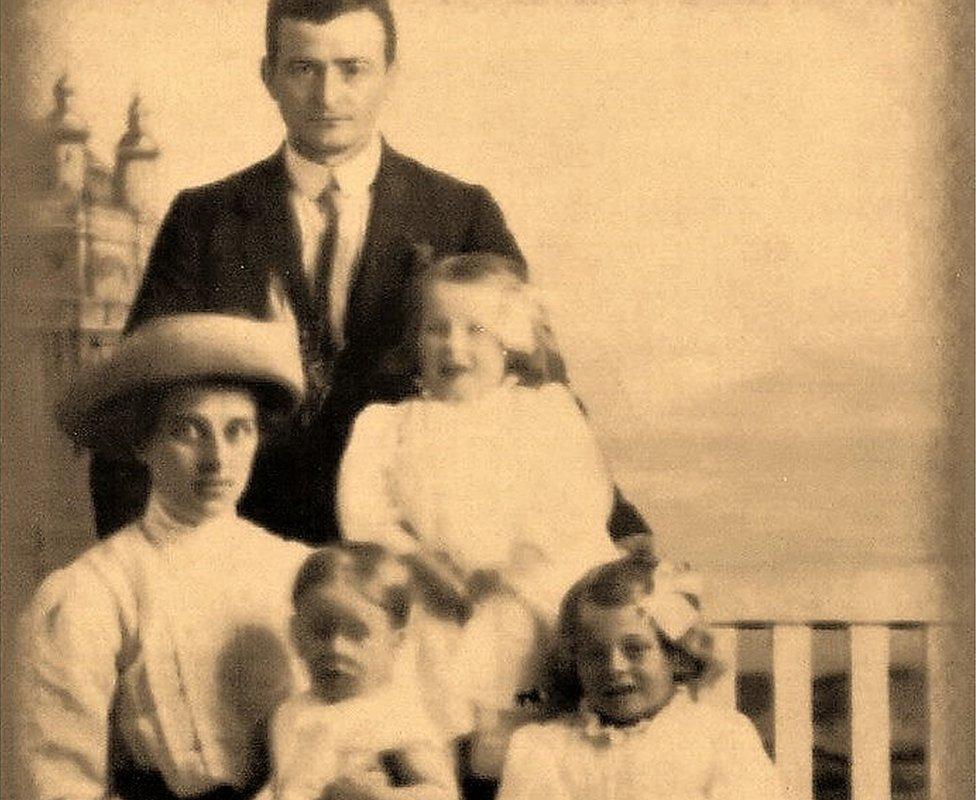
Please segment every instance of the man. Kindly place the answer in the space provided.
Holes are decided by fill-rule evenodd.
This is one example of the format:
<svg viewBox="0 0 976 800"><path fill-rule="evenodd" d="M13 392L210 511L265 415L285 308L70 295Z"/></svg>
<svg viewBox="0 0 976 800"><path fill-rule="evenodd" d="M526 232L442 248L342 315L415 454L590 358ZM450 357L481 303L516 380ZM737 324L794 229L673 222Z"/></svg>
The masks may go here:
<svg viewBox="0 0 976 800"><path fill-rule="evenodd" d="M410 311L410 299L418 245L430 246L435 254L488 250L522 259L498 207L487 191L434 171L394 151L379 136L376 125L396 71L396 28L387 0L269 0L261 76L282 117L287 133L283 147L273 156L219 182L177 195L161 227L127 323L127 331L157 315L192 310L233 311L258 316L293 312L301 332L310 396L301 420L262 450L240 512L283 534L319 542L337 537L333 497L336 470L352 419L367 402L399 399L415 391L416 365L399 354ZM110 532L138 512L142 493L138 468L98 460L92 466L92 487L99 533ZM643 523L632 509L621 518L625 527L639 529Z"/></svg>

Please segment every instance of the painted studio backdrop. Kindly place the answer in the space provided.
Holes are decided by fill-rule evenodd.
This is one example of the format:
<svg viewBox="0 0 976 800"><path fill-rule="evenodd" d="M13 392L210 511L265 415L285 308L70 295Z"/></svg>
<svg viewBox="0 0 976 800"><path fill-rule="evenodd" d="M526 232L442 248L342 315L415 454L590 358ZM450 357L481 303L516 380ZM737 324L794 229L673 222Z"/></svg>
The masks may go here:
<svg viewBox="0 0 976 800"><path fill-rule="evenodd" d="M392 145L428 164L491 189L549 300L574 385L587 406L617 481L654 527L659 551L717 575L709 598L719 617L743 616L748 596L853 579L847 588L890 586L899 575L936 587L946 558L944 523L946 272L941 255L945 84L944 31L933 22L940 3L568 2L402 0L394 5L400 32L400 75L382 127ZM95 358L120 325L159 217L179 189L220 178L273 152L283 129L257 73L263 46L264 0L133 0L122 7L113 0L34 0L18 14L10 34L33 51L16 72L26 116L40 124L60 114L78 131L71 141L93 187L85 207L66 216L59 199L38 189L29 217L32 265L17 265L18 307L32 333L21 397L33 410L15 429L30 457L17 462L24 484L35 487L20 503L31 532L12 551L32 580L74 556L90 539L83 464L46 422L52 389L80 358ZM814 673L835 674L851 643L837 632L814 639ZM741 638L738 658L756 673L772 665L768 629ZM924 661L924 639L911 630L892 634L891 649L899 665ZM51 154L36 148L37 175L55 168Z"/></svg>

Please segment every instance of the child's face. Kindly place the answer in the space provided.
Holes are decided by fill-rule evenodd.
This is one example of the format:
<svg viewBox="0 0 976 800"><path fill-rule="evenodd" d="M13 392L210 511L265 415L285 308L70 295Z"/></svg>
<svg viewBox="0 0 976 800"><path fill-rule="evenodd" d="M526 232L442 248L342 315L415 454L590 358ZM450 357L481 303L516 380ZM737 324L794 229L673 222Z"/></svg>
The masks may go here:
<svg viewBox="0 0 976 800"><path fill-rule="evenodd" d="M312 586L302 597L292 621L293 638L299 653L307 665L316 694L328 702L335 702L364 693L385 684L390 678L395 656L402 639L402 631L393 628L387 611L361 595L351 587L340 582Z"/></svg>
<svg viewBox="0 0 976 800"><path fill-rule="evenodd" d="M425 300L420 340L421 366L424 385L435 399L457 401L476 399L501 384L505 374L505 356L503 346L490 328L490 306L500 304L500 290L490 286L437 282L429 287Z"/></svg>
<svg viewBox="0 0 976 800"><path fill-rule="evenodd" d="M140 456L149 469L153 488L170 511L181 518L194 521L210 518L234 509L248 482L258 442L258 418L255 400L248 390L191 385L172 389L163 401L155 432L151 440L141 449Z"/></svg>
<svg viewBox="0 0 976 800"><path fill-rule="evenodd" d="M669 701L674 691L672 667L661 647L656 630L635 606L606 607L584 601L580 608L580 624L576 655L576 665L585 698L590 709L613 722L627 723L652 715Z"/></svg>

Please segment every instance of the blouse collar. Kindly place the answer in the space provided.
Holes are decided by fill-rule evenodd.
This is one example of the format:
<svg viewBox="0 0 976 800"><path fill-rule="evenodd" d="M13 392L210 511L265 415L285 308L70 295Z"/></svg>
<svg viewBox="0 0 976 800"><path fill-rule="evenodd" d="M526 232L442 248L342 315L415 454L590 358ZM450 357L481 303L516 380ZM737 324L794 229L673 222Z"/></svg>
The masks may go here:
<svg viewBox="0 0 976 800"><path fill-rule="evenodd" d="M217 522L223 522L237 518L236 511L231 509L215 517L210 517L199 520L181 519L169 511L157 493L151 493L144 513L140 525L148 539L155 544L160 545L184 539L210 527Z"/></svg>

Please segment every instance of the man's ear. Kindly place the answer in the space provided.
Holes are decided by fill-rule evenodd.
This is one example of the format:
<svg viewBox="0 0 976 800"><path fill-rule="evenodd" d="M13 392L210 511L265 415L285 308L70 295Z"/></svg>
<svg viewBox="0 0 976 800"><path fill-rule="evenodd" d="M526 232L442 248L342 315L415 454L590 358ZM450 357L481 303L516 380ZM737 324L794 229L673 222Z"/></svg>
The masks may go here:
<svg viewBox="0 0 976 800"><path fill-rule="evenodd" d="M387 66L387 78L384 96L384 101L389 101L390 96L396 91L399 78L399 61L396 60Z"/></svg>
<svg viewBox="0 0 976 800"><path fill-rule="evenodd" d="M261 60L260 65L260 74L262 81L270 95L274 98L275 94L273 87L274 66L270 61L266 54Z"/></svg>
<svg viewBox="0 0 976 800"><path fill-rule="evenodd" d="M289 633L291 641L297 653L304 658L305 652L305 645L306 641L303 626L302 626L297 614L293 614L289 620Z"/></svg>

